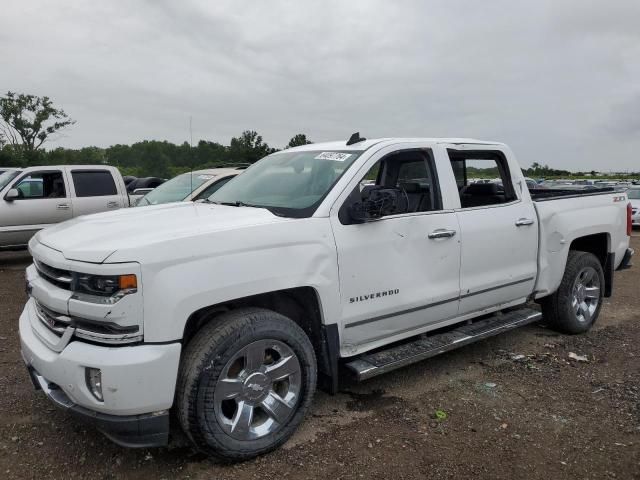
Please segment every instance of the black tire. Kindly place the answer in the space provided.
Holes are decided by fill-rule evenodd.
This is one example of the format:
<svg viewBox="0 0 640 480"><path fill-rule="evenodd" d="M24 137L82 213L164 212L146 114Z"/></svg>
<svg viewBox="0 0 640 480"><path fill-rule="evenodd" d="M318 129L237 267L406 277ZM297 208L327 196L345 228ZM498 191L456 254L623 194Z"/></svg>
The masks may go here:
<svg viewBox="0 0 640 480"><path fill-rule="evenodd" d="M289 318L269 310L256 308L245 308L224 313L203 326L186 347L181 361L176 396L177 417L185 433L197 449L216 459L224 461L240 461L249 459L275 449L287 441L299 425L310 405L315 391L317 376L316 358L311 342L302 329ZM287 420L278 426L276 430L256 439L238 440L224 430L214 411L214 391L226 365L234 359L243 348L259 340L271 340L282 342L296 355L299 362L301 383L297 401Z"/></svg>
<svg viewBox="0 0 640 480"><path fill-rule="evenodd" d="M549 326L563 333L572 334L584 333L590 329L598 318L603 301L603 293L605 285L603 268L597 257L591 253L571 250L569 253L565 270L561 283L557 291L540 301L544 319ZM597 297L597 304L595 310L588 319L584 318L580 320L572 305L574 298L574 288L578 277L586 268L595 270L599 287L599 293Z"/></svg>

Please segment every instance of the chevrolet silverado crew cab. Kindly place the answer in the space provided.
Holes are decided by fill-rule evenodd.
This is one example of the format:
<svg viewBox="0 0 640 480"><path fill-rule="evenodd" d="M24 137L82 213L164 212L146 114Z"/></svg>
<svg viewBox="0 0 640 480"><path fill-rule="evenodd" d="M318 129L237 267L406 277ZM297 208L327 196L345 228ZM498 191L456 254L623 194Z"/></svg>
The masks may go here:
<svg viewBox="0 0 640 480"><path fill-rule="evenodd" d="M64 166L41 166L8 170L0 175L0 249L17 249L26 247L29 240L39 229L82 215L112 210L129 206L129 200L123 179L119 171L114 167L103 165L95 166L68 165Z"/></svg>
<svg viewBox="0 0 640 480"><path fill-rule="evenodd" d="M170 413L174 416L195 447L216 458L244 460L278 447L291 436L308 409L317 386L335 393L344 374L360 381L512 328L541 320L560 331L573 334L587 331L598 317L604 298L612 294L614 270L630 266L631 211L625 193L608 189L595 191L529 190L511 150L504 144L464 139L397 139L363 140L356 134L347 142L312 144L275 153L257 162L202 203L184 202L124 210L77 218L41 231L28 243L33 260L26 273L29 299L19 320L22 354L35 386L59 406L93 424L115 442L128 446L159 446L168 443ZM482 169L500 182L470 183L469 177Z"/></svg>

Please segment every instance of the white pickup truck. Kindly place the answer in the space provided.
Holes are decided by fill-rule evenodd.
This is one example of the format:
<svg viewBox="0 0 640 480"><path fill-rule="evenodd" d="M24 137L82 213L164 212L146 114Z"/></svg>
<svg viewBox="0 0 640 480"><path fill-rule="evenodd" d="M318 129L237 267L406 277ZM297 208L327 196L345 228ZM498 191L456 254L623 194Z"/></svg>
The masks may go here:
<svg viewBox="0 0 640 480"><path fill-rule="evenodd" d="M66 165L64 166L38 166L21 169L10 169L0 175L0 250L25 248L30 238L38 231L51 225L82 215L129 207L129 198L120 172L114 167L103 165Z"/></svg>
<svg viewBox="0 0 640 480"><path fill-rule="evenodd" d="M512 328L543 319L550 326L568 334L588 331L598 316L604 297L611 295L615 270L628 267L633 253L628 244L632 220L626 194L611 189L592 192L545 190L530 193L513 154L505 144L464 139L394 139L364 140L355 135L348 141L308 145L279 152L262 159L201 203L181 203L122 210L75 219L39 232L28 244L35 263L27 268L28 301L19 321L23 357L36 388L42 389L53 402L91 423L120 445L150 447L168 443L170 410L196 448L212 456L228 460L244 460L278 447L293 433L310 405L317 384L331 392L338 391L341 374L362 380ZM466 170L473 166L499 172L501 183L469 184Z"/></svg>

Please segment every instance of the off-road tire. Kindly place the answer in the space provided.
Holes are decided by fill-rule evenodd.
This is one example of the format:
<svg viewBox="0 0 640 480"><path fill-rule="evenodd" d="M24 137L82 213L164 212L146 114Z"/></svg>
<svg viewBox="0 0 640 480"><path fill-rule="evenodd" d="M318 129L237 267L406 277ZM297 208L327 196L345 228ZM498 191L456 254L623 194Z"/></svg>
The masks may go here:
<svg viewBox="0 0 640 480"><path fill-rule="evenodd" d="M603 294L605 283L603 268L597 257L591 253L571 250L569 253L565 270L561 283L556 292L540 300L544 321L552 328L563 333L572 334L584 333L590 329L598 318L603 301ZM584 269L589 267L594 269L598 277L600 289L597 306L589 321L579 321L572 307L574 294L573 290L577 277Z"/></svg>
<svg viewBox="0 0 640 480"><path fill-rule="evenodd" d="M297 324L285 316L269 310L257 308L244 308L221 314L203 326L185 348L182 356L176 391L176 414L183 431L197 449L215 459L228 462L246 460L271 451L285 443L298 427L309 407L315 391L317 378L317 365L313 347L307 335ZM215 387L225 366L240 350L253 342L266 339L282 342L294 352L300 364L301 388L295 410L279 429L261 438L249 440L238 440L227 434L218 422L212 420L212 406Z"/></svg>

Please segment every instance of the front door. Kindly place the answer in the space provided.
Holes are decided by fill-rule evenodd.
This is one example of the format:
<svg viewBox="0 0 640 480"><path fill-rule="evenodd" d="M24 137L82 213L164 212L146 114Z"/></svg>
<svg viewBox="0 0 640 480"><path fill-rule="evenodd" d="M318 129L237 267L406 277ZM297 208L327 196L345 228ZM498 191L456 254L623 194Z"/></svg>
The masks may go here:
<svg viewBox="0 0 640 480"><path fill-rule="evenodd" d="M417 334L421 328L455 317L458 313L460 244L458 221L453 210L442 210L442 201L435 174L437 170L431 150L416 148L403 150L384 150L372 158L364 170L368 172L355 180L350 197L342 207L341 215L332 215L332 222L338 253L343 329L341 336L343 349L348 355L374 347L379 344ZM350 223L343 209L356 198L368 197L379 186L397 188L403 205L398 212L389 211L379 220L359 224Z"/></svg>

